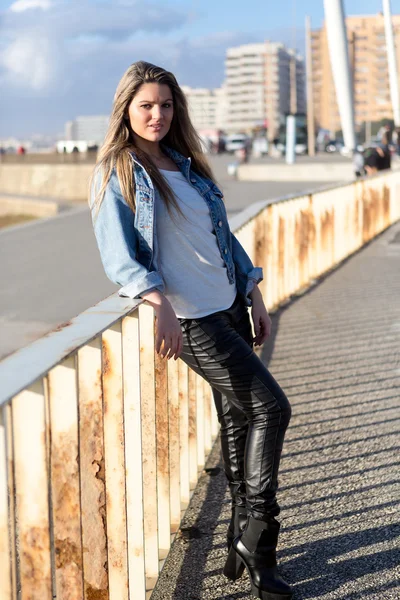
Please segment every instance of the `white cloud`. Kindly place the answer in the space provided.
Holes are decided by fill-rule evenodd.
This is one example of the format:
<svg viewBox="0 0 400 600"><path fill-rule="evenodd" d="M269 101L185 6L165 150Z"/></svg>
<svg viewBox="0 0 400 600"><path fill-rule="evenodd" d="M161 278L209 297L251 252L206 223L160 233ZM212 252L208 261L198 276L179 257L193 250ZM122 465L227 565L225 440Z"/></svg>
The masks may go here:
<svg viewBox="0 0 400 600"><path fill-rule="evenodd" d="M9 10L13 12L23 12L27 10L38 8L45 10L48 10L52 5L50 0L18 0L11 5L10 4Z"/></svg>
<svg viewBox="0 0 400 600"><path fill-rule="evenodd" d="M133 36L138 32L145 32L148 37L161 30L166 33L179 29L186 21L186 14L170 8L163 3L149 2L149 0L109 0L101 3L90 0L17 0L8 10L0 13L0 74L0 82L7 90L11 87L41 95L49 93L56 88L66 89L74 79L78 79L81 67L95 76L97 69L91 65L91 44L100 47L95 63L99 64L108 51L108 45L112 40L119 44ZM29 13L33 8L41 10L33 19Z"/></svg>
<svg viewBox="0 0 400 600"><path fill-rule="evenodd" d="M227 47L253 41L263 41L264 31L257 40L253 34L224 32L198 37L185 35L184 27L192 17L190 11L175 10L162 0L104 0L100 2L92 0L17 0L14 5L48 5L46 9L38 10L33 18L30 10L0 12L0 86L2 90L2 110L0 114L0 127L11 134L38 131L36 122L44 132L61 131L64 122L80 114L107 113L110 109L115 89L119 79L130 64L140 59L149 61L173 71L182 85L218 87L223 81L225 51Z"/></svg>
<svg viewBox="0 0 400 600"><path fill-rule="evenodd" d="M14 85L19 88L31 88L36 91L43 90L49 86L54 74L54 55L52 51L50 40L34 36L21 36L9 44L0 56L0 63L6 71L8 83Z"/></svg>

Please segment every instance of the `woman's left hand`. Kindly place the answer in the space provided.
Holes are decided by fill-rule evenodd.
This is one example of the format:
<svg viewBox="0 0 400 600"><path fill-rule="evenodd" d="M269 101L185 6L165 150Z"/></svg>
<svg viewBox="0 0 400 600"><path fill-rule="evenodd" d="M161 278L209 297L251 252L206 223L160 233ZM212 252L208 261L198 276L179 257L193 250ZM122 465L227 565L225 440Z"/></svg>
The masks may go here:
<svg viewBox="0 0 400 600"><path fill-rule="evenodd" d="M251 295L252 301L252 306L251 311L255 336L253 339L254 346L259 346L270 336L271 332L272 323L265 305L260 291L256 285Z"/></svg>

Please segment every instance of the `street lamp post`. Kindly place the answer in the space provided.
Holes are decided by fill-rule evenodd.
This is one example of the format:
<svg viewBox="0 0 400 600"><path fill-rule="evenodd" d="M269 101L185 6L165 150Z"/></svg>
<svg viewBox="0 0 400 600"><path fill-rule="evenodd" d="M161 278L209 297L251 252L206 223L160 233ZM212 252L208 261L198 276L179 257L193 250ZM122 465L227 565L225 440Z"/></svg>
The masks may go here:
<svg viewBox="0 0 400 600"><path fill-rule="evenodd" d="M390 88L391 97L393 112L395 126L400 128L400 102L396 55L393 31L390 0L383 0L383 9L385 28L386 45L387 51Z"/></svg>
<svg viewBox="0 0 400 600"><path fill-rule="evenodd" d="M356 148L356 142L354 118L354 105L348 48L343 4L343 0L324 0L325 20L327 31L330 59L335 87L345 146L353 152Z"/></svg>
<svg viewBox="0 0 400 600"><path fill-rule="evenodd" d="M312 71L312 55L311 32L311 20L308 15L306 18L306 73L307 91L307 123L308 145L308 155L312 157L315 155L315 135L314 112L313 84Z"/></svg>
<svg viewBox="0 0 400 600"><path fill-rule="evenodd" d="M286 164L294 164L296 157L295 151L296 143L296 125L297 103L297 84L296 61L297 56L296 49L296 0L292 0L292 22L293 26L292 53L290 57L289 68L290 90L290 104L289 108L290 112L286 119Z"/></svg>

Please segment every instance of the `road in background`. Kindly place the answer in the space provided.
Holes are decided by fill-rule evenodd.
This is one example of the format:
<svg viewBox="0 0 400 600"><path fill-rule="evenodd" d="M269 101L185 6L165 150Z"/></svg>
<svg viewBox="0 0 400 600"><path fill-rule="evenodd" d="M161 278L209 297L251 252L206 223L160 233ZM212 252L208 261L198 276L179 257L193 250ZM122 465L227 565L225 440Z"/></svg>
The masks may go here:
<svg viewBox="0 0 400 600"><path fill-rule="evenodd" d="M69 320L114 292L118 289L104 274L94 236L89 211L85 205L63 213L59 216L0 231L0 279L2 283L0 291L0 359L19 348L44 335L60 324ZM211 162L218 182L224 193L228 216L232 216L254 202L297 193L320 186L311 182L239 182L227 175L227 165L235 159L226 155L211 157Z"/></svg>
<svg viewBox="0 0 400 600"><path fill-rule="evenodd" d="M219 186L223 192L229 218L251 204L262 200L278 198L290 194L300 194L307 190L324 187L330 183L313 182L311 176L309 181L272 181L268 182L262 181L258 182L238 181L233 177L228 174L228 164L236 162L235 157L224 154L223 155L211 156L210 161ZM271 159L267 157L257 159L252 159L249 164L284 164L283 159ZM305 165L310 170L310 159L307 157L298 157ZM342 157L337 157L336 160L347 161Z"/></svg>

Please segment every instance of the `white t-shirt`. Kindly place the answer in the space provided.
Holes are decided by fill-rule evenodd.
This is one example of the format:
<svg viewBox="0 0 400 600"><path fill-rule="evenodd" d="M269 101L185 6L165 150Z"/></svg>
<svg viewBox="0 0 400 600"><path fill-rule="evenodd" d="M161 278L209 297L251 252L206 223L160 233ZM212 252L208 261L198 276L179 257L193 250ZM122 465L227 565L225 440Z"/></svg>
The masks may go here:
<svg viewBox="0 0 400 600"><path fill-rule="evenodd" d="M229 282L226 268L219 249L207 203L193 186L189 183L181 172L160 170L173 191L177 202L186 220L172 207L173 221L170 216L163 200L159 197L156 203L156 231L159 250L159 268L165 283L165 294L179 318L199 318L230 307L234 302L236 295L236 285Z"/></svg>

